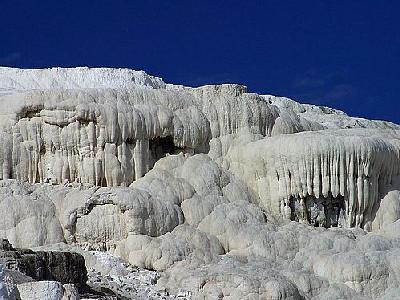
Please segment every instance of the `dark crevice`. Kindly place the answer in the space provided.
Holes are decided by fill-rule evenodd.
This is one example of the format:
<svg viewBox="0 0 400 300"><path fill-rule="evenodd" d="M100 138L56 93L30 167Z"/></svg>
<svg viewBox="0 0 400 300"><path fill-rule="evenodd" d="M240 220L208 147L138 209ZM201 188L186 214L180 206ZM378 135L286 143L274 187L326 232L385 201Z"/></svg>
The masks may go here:
<svg viewBox="0 0 400 300"><path fill-rule="evenodd" d="M304 198L291 197L289 201L289 205L291 209L291 220L296 221L305 221L316 227L323 227L327 228L340 226L343 221L345 209L345 204L344 197L340 195L334 198L330 192L327 197L322 197L318 198L308 195Z"/></svg>
<svg viewBox="0 0 400 300"><path fill-rule="evenodd" d="M150 164L150 169L152 169L155 163L160 159L164 157L168 154L176 154L180 152L190 152L190 149L184 148L182 148L175 146L174 141L172 136L168 136L166 137L159 137L149 140Z"/></svg>
<svg viewBox="0 0 400 300"><path fill-rule="evenodd" d="M17 120L23 119L24 118L31 119L31 118L40 116L41 109L42 111L44 107L42 106L38 106L40 107L31 108L33 107L28 108L28 107L23 109L20 113L17 113Z"/></svg>

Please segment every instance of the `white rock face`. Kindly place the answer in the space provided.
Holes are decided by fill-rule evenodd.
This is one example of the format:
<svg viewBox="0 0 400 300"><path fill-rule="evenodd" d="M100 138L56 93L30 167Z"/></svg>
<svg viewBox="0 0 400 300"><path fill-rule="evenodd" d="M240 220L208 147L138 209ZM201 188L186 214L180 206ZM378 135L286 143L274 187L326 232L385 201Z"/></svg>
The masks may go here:
<svg viewBox="0 0 400 300"><path fill-rule="evenodd" d="M243 93L243 87L229 85L220 87L206 87L189 90L158 90L153 89L115 90L90 89L80 90L47 90L23 92L17 92L1 97L0 106L1 117L0 125L2 143L7 146L0 157L0 178L5 179L12 178L33 183L50 181L60 184L66 181L85 183L102 186L126 186L141 177L151 169L156 161L167 153L173 154L178 151L193 153L206 152L209 147L208 143L211 138L236 132L240 129L244 128L263 135L269 135L279 111L264 101L259 96ZM239 103L247 103L247 110L238 110ZM225 97L228 91L236 103L234 107L230 102L231 98Z"/></svg>
<svg viewBox="0 0 400 300"><path fill-rule="evenodd" d="M0 236L9 240L15 247L31 247L46 244L56 243L64 240L63 232L57 214L56 208L50 199L51 195L51 191L35 193L35 186L10 180L0 182L1 197L0 202L0 209L1 213L0 224Z"/></svg>
<svg viewBox="0 0 400 300"><path fill-rule="evenodd" d="M105 286L112 287L127 295L139 295L154 299L166 297L167 292L187 298L204 299L396 299L400 284L400 126L389 122L353 118L338 110L298 103L288 98L248 93L243 86L232 84L194 88L166 84L159 78L128 69L91 68L31 70L0 68L0 139L4 146L0 152L0 237L8 238L15 247L38 247L68 249L85 253L87 268L99 271L100 276L112 275L114 279L99 279ZM131 285L121 277L130 276L113 262L110 267L96 256L78 248L107 252L134 266L161 272L156 286L145 292L135 279ZM69 287L55 286L49 292L49 282L20 287L22 291L40 290L44 297L66 297Z"/></svg>
<svg viewBox="0 0 400 300"><path fill-rule="evenodd" d="M4 67L0 67L0 91L5 92L17 90L21 91L26 90L68 89L111 88L135 88L137 87L161 89L166 88L166 84L159 78L151 76L142 71L137 71L129 69L121 69L103 68L91 69L86 67L72 68L32 69L21 69Z"/></svg>
<svg viewBox="0 0 400 300"><path fill-rule="evenodd" d="M400 159L399 155L400 131L345 129L347 130L328 130L279 136L264 139L234 148L226 155L230 170L246 181L260 197L260 204L269 209L275 214L279 214L290 219L328 225L339 225L346 227L365 227L370 228L382 195L382 187L390 183L400 172Z"/></svg>
<svg viewBox="0 0 400 300"><path fill-rule="evenodd" d="M348 116L345 112L332 108L307 104L301 104L291 99L284 97L279 97L268 95L264 95L263 97L282 110L288 110L294 112L298 117L309 121L318 123L326 129L364 128L391 129L398 129L398 125L390 122L370 120Z"/></svg>
<svg viewBox="0 0 400 300"><path fill-rule="evenodd" d="M79 300L80 298L73 286L68 284L64 285L58 282L54 281L37 281L33 282L23 283L17 285L20 297L21 300Z"/></svg>

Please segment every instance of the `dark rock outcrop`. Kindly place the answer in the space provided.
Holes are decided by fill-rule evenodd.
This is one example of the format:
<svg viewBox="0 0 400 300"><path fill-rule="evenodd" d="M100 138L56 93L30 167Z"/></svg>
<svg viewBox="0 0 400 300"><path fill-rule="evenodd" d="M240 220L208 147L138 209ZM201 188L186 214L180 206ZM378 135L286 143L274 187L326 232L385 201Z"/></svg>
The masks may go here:
<svg viewBox="0 0 400 300"><path fill-rule="evenodd" d="M85 265L85 261L83 256L77 253L68 252L44 251L37 251L37 252L27 249L14 249L10 243L4 239L0 241L0 263L4 266L6 270L17 271L22 274L29 277L34 281L43 281L41 280L57 281L63 284L73 284L79 289L84 288L87 280L87 271Z"/></svg>

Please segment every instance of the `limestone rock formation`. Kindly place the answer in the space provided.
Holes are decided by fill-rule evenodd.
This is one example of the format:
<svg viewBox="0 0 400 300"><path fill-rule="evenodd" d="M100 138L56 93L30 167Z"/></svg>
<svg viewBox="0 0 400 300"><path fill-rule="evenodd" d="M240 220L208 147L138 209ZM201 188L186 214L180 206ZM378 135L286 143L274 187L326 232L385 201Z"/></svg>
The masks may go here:
<svg viewBox="0 0 400 300"><path fill-rule="evenodd" d="M31 278L38 281L43 280L48 280L57 281L66 284L68 283L77 285L79 287L84 287L87 278L84 258L80 254L67 252L57 252L35 251L20 249L15 249L9 245L0 250L0 263L5 266L8 270L13 270L18 271ZM8 240L3 240L3 244L7 244Z"/></svg>
<svg viewBox="0 0 400 300"><path fill-rule="evenodd" d="M61 300L80 300L79 295L74 287L72 287L69 285L63 285L56 281L34 281L32 282L22 283L18 285L19 296L21 299L38 300L48 299Z"/></svg>
<svg viewBox="0 0 400 300"><path fill-rule="evenodd" d="M78 254L67 254L61 258L50 250L77 252L84 257L89 276L87 284L97 292L122 298L179 299L393 299L400 293L400 125L351 117L335 109L298 103L288 98L246 92L246 87L236 84L210 85L194 88L169 84L145 73L127 69L89 68L27 70L2 67L0 71L0 137L3 147L0 151L0 238L7 238L16 248L35 248L34 272L24 274L33 278L50 265L57 270L57 276L42 276L43 282L22 281L15 287L24 295L35 289L42 299L54 297L76 297L75 290L65 284L78 276L80 282L87 280L68 263ZM12 294L13 286L6 283L0 269L0 297Z"/></svg>
<svg viewBox="0 0 400 300"><path fill-rule="evenodd" d="M87 275L84 258L80 254L71 252L53 252L39 251L35 252L28 249L14 249L7 239L0 240L0 290L2 299L8 299L12 300L19 299L23 300L34 299L74 300L79 299L78 288L82 291L86 289Z"/></svg>
<svg viewBox="0 0 400 300"><path fill-rule="evenodd" d="M327 226L364 227L370 228L382 195L382 187L391 183L400 172L399 145L400 131L346 129L348 130L326 130L311 133L307 132L264 139L233 149L227 156L230 169L241 177L249 176L245 179L260 197L260 205L267 207L276 214L281 214L289 219L294 219Z"/></svg>

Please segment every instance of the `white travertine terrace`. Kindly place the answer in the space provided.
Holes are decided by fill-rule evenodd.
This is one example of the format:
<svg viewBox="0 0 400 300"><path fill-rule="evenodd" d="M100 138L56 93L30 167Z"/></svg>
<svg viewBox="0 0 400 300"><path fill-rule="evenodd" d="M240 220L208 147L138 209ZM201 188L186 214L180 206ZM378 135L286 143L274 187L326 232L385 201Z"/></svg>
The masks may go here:
<svg viewBox="0 0 400 300"><path fill-rule="evenodd" d="M336 208L332 207L332 223L341 222L342 226L349 227L358 226L370 228L382 195L382 187L391 183L393 178L400 174L400 132L391 130L373 130L348 129L344 130L327 130L315 132L306 132L290 135L277 136L257 141L231 150L227 157L231 170L246 181L260 197L260 204L270 209L276 214L281 214L290 220L297 209L301 215L295 217L305 221L311 218L311 211L315 203L315 199L322 199L343 197L343 202Z"/></svg>
<svg viewBox="0 0 400 300"><path fill-rule="evenodd" d="M29 70L0 67L0 178L0 238L6 238L16 247L43 247L76 251L77 246L108 252L135 266L163 272L157 286L174 292L184 289L196 299L377 299L392 299L400 293L400 242L400 126L389 122L354 118L334 109L298 103L288 98L250 93L240 84L209 85L194 88L169 84L142 71L105 68L60 68ZM34 288L27 284L25 292Z"/></svg>
<svg viewBox="0 0 400 300"><path fill-rule="evenodd" d="M71 68L32 69L21 69L4 67L0 67L0 91L3 92L33 90L64 89L78 89L103 88L144 88L165 89L166 85L160 78L151 76L142 71L137 71L129 69L98 68L92 69L87 67Z"/></svg>
<svg viewBox="0 0 400 300"><path fill-rule="evenodd" d="M156 141L160 138L171 138L171 143L167 146L167 152L173 152L175 147L194 153L207 151L210 138L237 132L241 127L263 135L270 135L275 121L278 116L278 109L268 104L260 97L254 94L246 94L244 88L238 85L210 86L187 90L163 89L142 89L141 85L136 89L104 89L100 82L101 89L70 89L52 90L38 90L22 92L13 92L2 97L0 102L2 141L6 146L0 159L0 178L15 178L33 183L49 180L58 183L78 181L78 182L110 186L127 185L144 175L161 155L165 154ZM241 103L247 103L245 110L238 109ZM55 69L56 75L63 74L59 69ZM19 86L15 78L14 85ZM152 141L156 143L152 149ZM79 68L78 75L82 76Z"/></svg>

